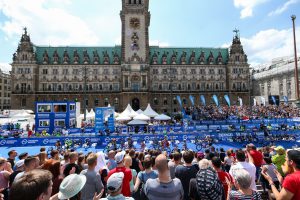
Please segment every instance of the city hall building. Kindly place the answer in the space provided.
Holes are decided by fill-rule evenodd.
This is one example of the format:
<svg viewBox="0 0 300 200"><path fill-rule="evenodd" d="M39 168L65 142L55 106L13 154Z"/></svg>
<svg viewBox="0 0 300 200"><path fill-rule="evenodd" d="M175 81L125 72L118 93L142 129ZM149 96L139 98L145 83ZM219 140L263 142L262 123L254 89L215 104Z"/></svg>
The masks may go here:
<svg viewBox="0 0 300 200"><path fill-rule="evenodd" d="M237 103L238 97L242 98L244 104L249 103L249 65L237 31L233 38L230 48L161 48L157 46L149 46L149 29L150 23L149 0L122 0L122 9L120 13L122 38L121 46L103 47L59 47L40 46L33 44L34 38L31 39L25 28L17 49L13 55L12 70L12 86L11 103L12 109L34 109L34 101L47 101L78 100L82 105L86 102L87 108L101 107L109 105L116 107L116 111L122 111L129 102L135 110L140 108L144 110L149 102L157 112L177 112L180 108L175 96L180 96L184 106L190 106L189 95L194 96L196 105L201 104L200 95L204 95L206 99L206 104L213 103L212 96L217 95L221 104L225 104L224 95L229 94L232 104Z"/></svg>

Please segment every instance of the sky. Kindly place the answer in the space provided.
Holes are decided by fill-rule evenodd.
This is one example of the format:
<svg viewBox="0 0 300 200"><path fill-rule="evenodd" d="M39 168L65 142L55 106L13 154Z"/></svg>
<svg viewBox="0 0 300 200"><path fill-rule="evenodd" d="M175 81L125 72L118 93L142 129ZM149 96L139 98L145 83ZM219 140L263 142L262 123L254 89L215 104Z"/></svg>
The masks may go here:
<svg viewBox="0 0 300 200"><path fill-rule="evenodd" d="M293 56L293 36L291 15L300 13L300 0L172 0L150 0L150 6L151 20L149 30L150 45L158 45L162 47L229 47L234 35L233 31L236 27L240 32L242 44L252 67L269 62L276 57ZM12 60L12 55L16 50L25 26L35 45L49 46L113 46L121 43L121 23L119 14L121 9L121 0L0 0L0 66L2 70L7 71L11 68L9 64ZM300 53L300 14L295 21L298 56Z"/></svg>

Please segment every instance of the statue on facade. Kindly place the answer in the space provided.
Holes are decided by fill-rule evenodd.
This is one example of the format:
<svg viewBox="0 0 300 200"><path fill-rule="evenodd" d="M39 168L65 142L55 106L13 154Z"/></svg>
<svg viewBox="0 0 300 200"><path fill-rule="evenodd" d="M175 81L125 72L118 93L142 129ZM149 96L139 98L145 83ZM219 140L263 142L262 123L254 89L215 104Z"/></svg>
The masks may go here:
<svg viewBox="0 0 300 200"><path fill-rule="evenodd" d="M139 38L136 32L134 32L131 38L132 42L131 47L132 50L139 50L139 47L138 42Z"/></svg>

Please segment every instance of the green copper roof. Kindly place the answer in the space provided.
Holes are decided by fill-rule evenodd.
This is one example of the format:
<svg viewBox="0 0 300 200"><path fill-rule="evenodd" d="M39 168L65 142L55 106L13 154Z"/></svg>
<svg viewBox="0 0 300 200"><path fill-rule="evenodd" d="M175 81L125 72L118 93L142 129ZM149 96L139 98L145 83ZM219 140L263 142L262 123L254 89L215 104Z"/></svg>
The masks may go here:
<svg viewBox="0 0 300 200"><path fill-rule="evenodd" d="M104 54L106 51L109 57L109 64L113 64L114 57L115 53L119 58L119 63L121 63L121 46L109 47L49 47L35 46L35 50L38 64L43 64L43 55L46 50L49 58L49 64L53 64L53 55L55 51L56 50L59 56L59 59L58 64L63 64L64 52L66 50L68 54L70 61L69 59L69 64L74 64L74 59L73 55L76 50L79 55L79 63L77 64L83 64L84 58L84 53L82 53L86 50L88 55L89 55L90 64L93 64L94 56L92 52L97 51L99 58L99 64L103 64L104 58Z"/></svg>
<svg viewBox="0 0 300 200"><path fill-rule="evenodd" d="M213 58L214 64L217 64L217 59L219 55L219 51L221 53L223 61L222 60L223 64L227 64L228 59L229 55L228 48L174 48L170 47L166 48L162 48L155 46L151 46L150 49L150 62L152 65L152 59L156 52L157 58L157 64L162 64L162 59L163 55L167 55L167 64L171 64L172 54L173 56L175 52L176 58L176 64L181 64L180 60L182 55L185 53L186 55L186 64L190 64L189 60L193 52L195 53L195 64L198 64L199 58L202 52L204 52L204 64L207 64L209 56L210 56L210 52L212 52L214 59Z"/></svg>

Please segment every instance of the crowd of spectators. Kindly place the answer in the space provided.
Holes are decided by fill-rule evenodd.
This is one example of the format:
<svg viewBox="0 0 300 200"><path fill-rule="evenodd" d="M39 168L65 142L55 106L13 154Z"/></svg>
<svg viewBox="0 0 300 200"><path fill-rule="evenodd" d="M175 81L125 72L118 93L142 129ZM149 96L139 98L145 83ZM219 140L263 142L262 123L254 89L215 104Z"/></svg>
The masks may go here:
<svg viewBox="0 0 300 200"><path fill-rule="evenodd" d="M194 120L215 120L238 119L264 119L269 118L267 119L282 118L291 118L299 116L299 109L295 107L283 104L278 106L274 105L264 106L246 106L248 105L240 106L217 106L213 105L203 106L185 107L184 110L187 115L191 115Z"/></svg>
<svg viewBox="0 0 300 200"><path fill-rule="evenodd" d="M225 152L223 148L219 151L212 147L204 152L194 152L190 150L175 152L169 155L165 152L153 149L142 152L136 152L133 148L125 151L110 151L107 156L102 152L83 154L71 150L61 153L53 149L48 157L43 147L38 155L19 154L13 149L8 154L8 159L0 158L0 182L1 200L54 200L59 199L82 200L114 199L169 200L195 200L212 199L216 200L231 199L253 199L258 200L264 197L269 199L300 200L300 150L285 150L282 146L257 149L253 144L248 144L246 149L229 149Z"/></svg>

